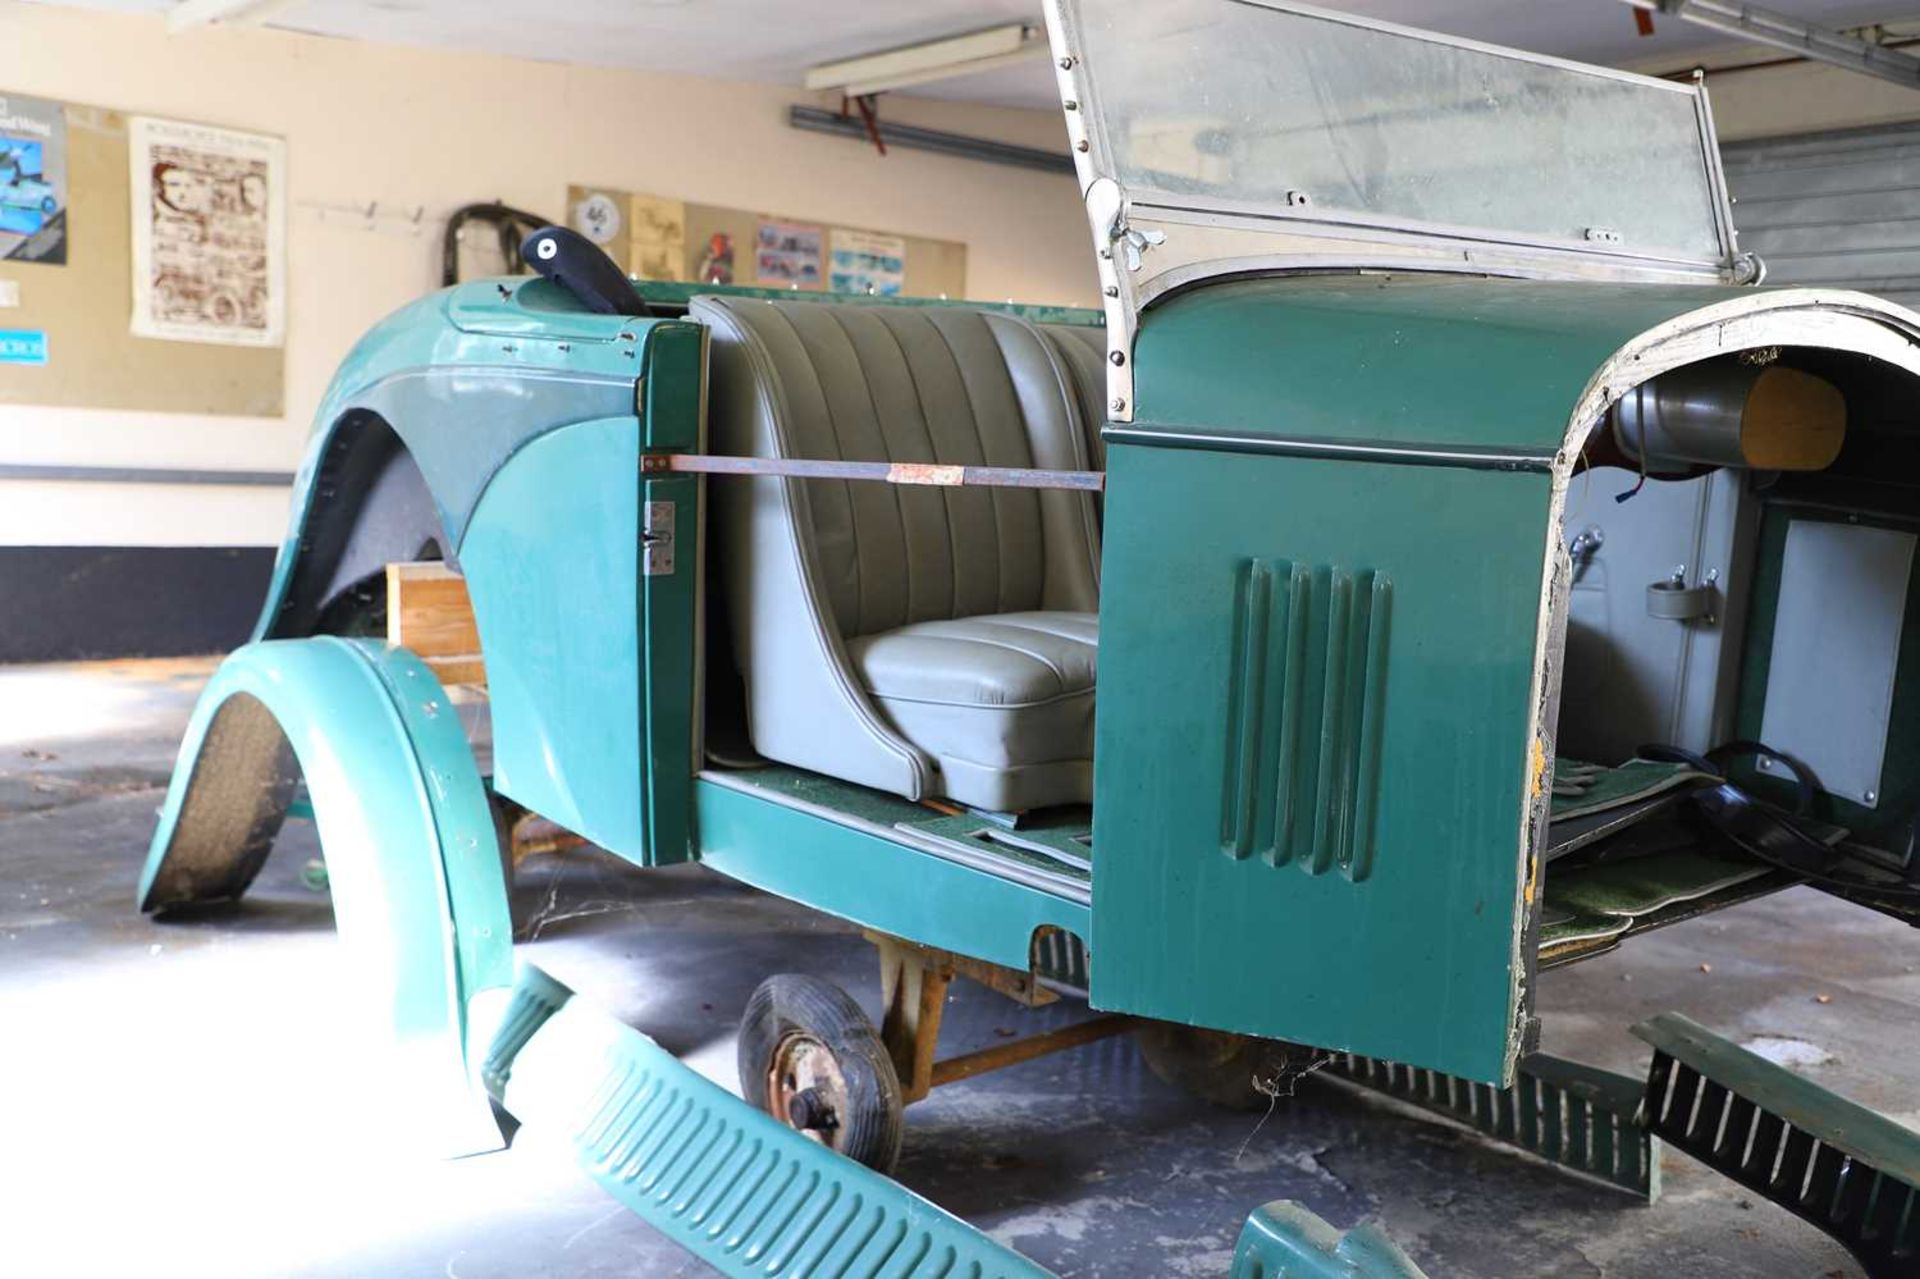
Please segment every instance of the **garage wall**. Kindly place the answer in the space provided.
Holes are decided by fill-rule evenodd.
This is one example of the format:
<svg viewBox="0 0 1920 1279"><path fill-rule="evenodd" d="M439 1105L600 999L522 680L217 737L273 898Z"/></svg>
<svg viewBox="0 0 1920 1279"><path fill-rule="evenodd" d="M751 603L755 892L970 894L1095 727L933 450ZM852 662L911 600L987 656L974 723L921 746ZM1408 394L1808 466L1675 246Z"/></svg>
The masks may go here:
<svg viewBox="0 0 1920 1279"><path fill-rule="evenodd" d="M858 144L788 129L785 107L808 99L800 90L373 45L261 30L213 28L169 38L161 20L0 2L0 90L281 134L289 143L289 321L284 418L229 418L0 406L0 463L289 471L296 465L311 415L337 362L360 333L398 305L438 286L438 225L453 206L493 198L561 218L567 183L583 182L968 243L968 290L975 297L1086 304L1096 301L1090 249L1072 178L900 150L883 159ZM36 618L75 605L45 598L51 578L18 570L28 547L270 548L284 533L285 489L0 481L0 615L0 660L58 655ZM902 100L886 104L890 119L1064 149L1056 115ZM367 231L317 208L375 202L385 210L425 208L422 235ZM80 620L102 637L133 623L122 616ZM22 620L18 603L31 582L35 617Z"/></svg>
<svg viewBox="0 0 1920 1279"><path fill-rule="evenodd" d="M1723 142L1852 128L1861 126L1920 120L1920 91L1815 62L1747 70L1726 70L1710 75L1708 81L1718 132Z"/></svg>

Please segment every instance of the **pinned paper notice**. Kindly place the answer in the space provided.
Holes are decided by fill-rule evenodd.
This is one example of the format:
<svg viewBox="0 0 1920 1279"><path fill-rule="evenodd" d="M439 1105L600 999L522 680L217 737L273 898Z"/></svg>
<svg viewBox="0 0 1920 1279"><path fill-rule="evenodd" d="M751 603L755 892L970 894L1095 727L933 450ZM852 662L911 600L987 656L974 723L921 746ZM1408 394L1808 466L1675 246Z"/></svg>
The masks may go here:
<svg viewBox="0 0 1920 1279"><path fill-rule="evenodd" d="M45 365L48 361L47 337L45 331L0 329L0 364Z"/></svg>
<svg viewBox="0 0 1920 1279"><path fill-rule="evenodd" d="M0 279L0 308L17 308L20 304L20 290L18 281Z"/></svg>

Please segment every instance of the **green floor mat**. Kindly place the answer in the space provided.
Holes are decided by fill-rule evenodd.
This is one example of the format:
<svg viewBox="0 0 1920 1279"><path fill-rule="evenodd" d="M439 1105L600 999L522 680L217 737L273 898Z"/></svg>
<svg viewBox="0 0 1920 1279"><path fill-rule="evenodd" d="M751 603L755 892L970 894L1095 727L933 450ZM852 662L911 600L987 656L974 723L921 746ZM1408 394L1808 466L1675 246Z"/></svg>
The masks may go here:
<svg viewBox="0 0 1920 1279"><path fill-rule="evenodd" d="M1765 865L1692 851L1681 851L1590 864L1549 879L1543 904L1540 944L1543 950L1573 942L1613 937L1628 931L1636 922L1678 904L1706 897L1770 873Z"/></svg>
<svg viewBox="0 0 1920 1279"><path fill-rule="evenodd" d="M1558 823L1640 802L1684 787L1689 788L1720 779L1683 764L1634 759L1613 767L1556 757L1550 820Z"/></svg>

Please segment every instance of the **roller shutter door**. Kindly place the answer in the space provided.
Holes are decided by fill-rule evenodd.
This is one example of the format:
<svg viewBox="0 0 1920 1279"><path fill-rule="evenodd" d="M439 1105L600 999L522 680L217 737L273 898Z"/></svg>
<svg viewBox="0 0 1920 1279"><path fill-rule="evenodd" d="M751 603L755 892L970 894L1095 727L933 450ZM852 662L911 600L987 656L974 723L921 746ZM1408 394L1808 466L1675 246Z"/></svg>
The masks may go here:
<svg viewBox="0 0 1920 1279"><path fill-rule="evenodd" d="M1758 254L1768 265L1768 284L1821 284L1858 289L1920 309L1920 123L1733 143L1722 149L1742 249Z"/></svg>

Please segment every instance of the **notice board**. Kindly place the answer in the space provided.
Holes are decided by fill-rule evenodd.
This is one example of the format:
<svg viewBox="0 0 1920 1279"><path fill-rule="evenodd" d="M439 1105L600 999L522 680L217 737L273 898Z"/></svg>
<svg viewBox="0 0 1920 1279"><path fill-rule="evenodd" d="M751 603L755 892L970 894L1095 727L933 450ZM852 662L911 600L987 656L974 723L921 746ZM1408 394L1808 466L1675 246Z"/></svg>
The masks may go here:
<svg viewBox="0 0 1920 1279"><path fill-rule="evenodd" d="M15 334L10 349L28 354L0 360L0 403L75 406L213 415L280 416L284 403L284 358L281 346L252 347L135 337L132 332L132 213L127 116L101 108L66 103L65 193L66 247L64 263L0 259L0 334Z"/></svg>
<svg viewBox="0 0 1920 1279"><path fill-rule="evenodd" d="M963 298L966 290L967 246L963 243L829 223L785 214L710 205L601 187L575 185L568 192L568 223L600 244L625 270L639 278L820 291L899 293L906 296Z"/></svg>

